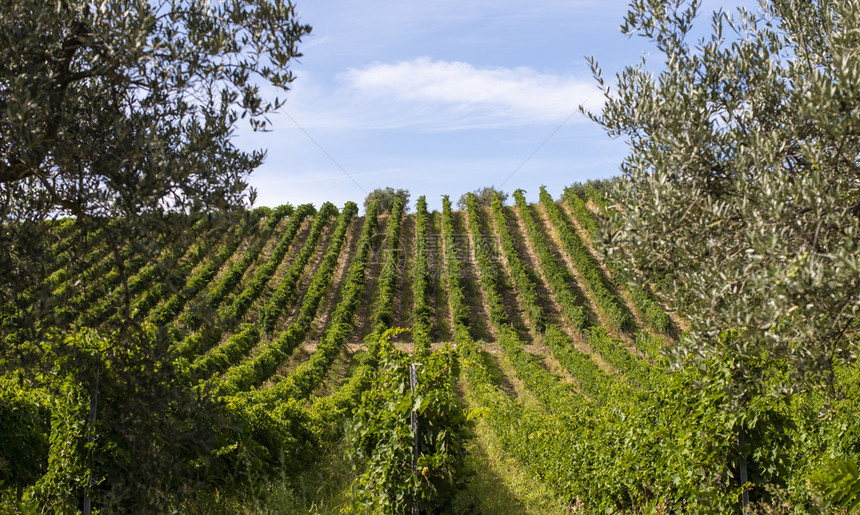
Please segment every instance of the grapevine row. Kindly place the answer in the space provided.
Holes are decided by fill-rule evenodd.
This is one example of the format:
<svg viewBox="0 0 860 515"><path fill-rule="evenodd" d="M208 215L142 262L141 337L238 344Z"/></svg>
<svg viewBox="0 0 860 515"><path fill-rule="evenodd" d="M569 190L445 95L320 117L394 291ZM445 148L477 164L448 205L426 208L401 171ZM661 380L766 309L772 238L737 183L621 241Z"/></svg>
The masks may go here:
<svg viewBox="0 0 860 515"><path fill-rule="evenodd" d="M370 387L378 362L379 341L385 331L384 314L390 312L393 305L393 292L396 285L396 271L402 221L404 206L402 202L396 201L392 209L386 234L386 243L388 248L379 281L380 288L373 317L376 321L373 332L366 339L367 350L357 357L358 366L347 382L330 395L316 400L308 411L309 417L314 421L318 439L331 442L340 431L342 419L357 405L363 392ZM297 398L309 394L312 387L322 379L325 369L319 368L315 377L312 373L304 388L304 394L296 387L292 393L286 392L290 398ZM426 216L426 202L423 208ZM386 289L389 294L381 294ZM314 357L320 354L318 350Z"/></svg>
<svg viewBox="0 0 860 515"><path fill-rule="evenodd" d="M312 278L294 322L276 338L262 347L260 351L255 357L229 369L223 381L216 386L216 391L223 395L234 394L260 385L275 372L277 368L304 339L317 313L320 303L331 286L331 281L345 242L348 230L358 210L354 203L348 202L343 209L323 260ZM365 227L375 227L375 223L367 220Z"/></svg>
<svg viewBox="0 0 860 515"><path fill-rule="evenodd" d="M170 269L171 265L185 254L190 244L190 238L182 238L177 244L170 246L161 253L159 257L149 264L145 264L145 258L137 256L133 257L125 267L126 275L130 277L127 282L128 295L135 297L151 285L162 271ZM121 303L125 292L123 286L117 286L112 293L82 316L82 325L91 326L99 325L114 314ZM203 217L192 226L191 233L196 235L211 222L207 217ZM118 263L115 269L117 273L108 277L108 286L112 286L119 281ZM164 244L163 237L156 243Z"/></svg>
<svg viewBox="0 0 860 515"><path fill-rule="evenodd" d="M559 207L553 200L543 185L540 190L540 199L548 214L550 221L555 227L566 250L573 259L574 263L595 297L598 304L615 327L623 332L634 328L634 319L608 283L610 282L602 274L599 267L585 244L567 223Z"/></svg>
<svg viewBox="0 0 860 515"><path fill-rule="evenodd" d="M168 289L167 282L179 285L187 284L187 277L191 272L206 256L210 254L213 247L228 228L227 220L222 216L213 230L210 230L208 234L200 237L201 241L188 250L173 269L156 284L152 285L136 299L132 306L131 313L133 318L140 320L144 319L152 308L162 299Z"/></svg>
<svg viewBox="0 0 860 515"><path fill-rule="evenodd" d="M366 275L372 248L372 239L377 223L375 203L367 210L365 223L358 244L358 249L343 284L340 301L337 306L324 336L309 359L297 367L291 374L268 389L252 393L257 402L269 405L290 398L303 398L309 395L324 375L333 360L340 351L343 342L353 331L354 314L364 295Z"/></svg>
<svg viewBox="0 0 860 515"><path fill-rule="evenodd" d="M70 280L70 271L69 265L74 254L81 251L79 242L73 240L77 235L72 233L54 243L47 251L46 255L53 257L51 266L53 270L46 280L56 288ZM83 256L83 263L76 268L82 273L88 271L91 267L100 262L107 255L109 248L105 244L98 245L102 235L102 229L100 228L87 235L89 243L95 247Z"/></svg>
<svg viewBox="0 0 860 515"><path fill-rule="evenodd" d="M188 337L178 348L179 354L188 355L194 350L204 350L219 341L227 331L232 329L255 301L276 271L306 217L310 216L316 211L311 204L305 204L293 211L288 209L293 215L270 256L263 265L256 269L253 277L231 305L227 306L219 312L221 323L205 332ZM224 353L234 357L244 355L243 349L249 350L260 341L259 331L253 333L253 338L247 327L242 332L243 336L228 339L225 349L215 350L217 356L211 360L216 363L228 363L216 357ZM268 227L275 227L271 220L267 220ZM216 372L223 372L225 368L215 367ZM240 351L232 351L235 346Z"/></svg>
<svg viewBox="0 0 860 515"><path fill-rule="evenodd" d="M304 204L296 208L287 226L266 262L256 270L254 275L242 292L237 296L232 305L221 311L220 316L222 320L235 321L244 316L254 301L258 298L281 263L305 219L315 214L315 208L310 204Z"/></svg>
<svg viewBox="0 0 860 515"><path fill-rule="evenodd" d="M309 235L297 256L290 265L290 267L265 305L260 312L259 319L261 327L267 334L271 334L278 320L295 299L298 293L298 282L306 265L315 251L324 229L330 219L337 214L337 209L333 204L326 202L320 209L314 222ZM342 234L345 235L346 225L342 224L343 230Z"/></svg>
<svg viewBox="0 0 860 515"><path fill-rule="evenodd" d="M249 370L258 371L253 365L261 362L255 359L247 361L251 366L230 368L240 361L259 343L262 335L259 327L255 324L246 324L239 333L228 338L227 342L217 347L207 354L198 359L191 365L189 373L194 379L206 379L218 373L236 369L220 386L221 393L232 386L236 389L245 385L240 383L255 380L247 374ZM336 209L332 204L328 203L321 208L320 214L314 222L320 231ZM271 352L265 353L266 349L272 349L271 344L256 358L262 358L264 362L271 357ZM348 225L349 216L344 216L348 224L342 224L341 241ZM304 206L300 206L294 214L298 218ZM335 250L339 254L340 246Z"/></svg>
<svg viewBox="0 0 860 515"><path fill-rule="evenodd" d="M443 207L441 223L445 250L445 269L448 286L448 296L454 327L456 333L469 326L469 311L465 302L465 291L461 280L462 276L461 263L459 253L454 236L454 221L449 198L446 194L443 198Z"/></svg>
<svg viewBox="0 0 860 515"><path fill-rule="evenodd" d="M104 235L103 228L98 228L91 232L83 232L83 227L77 224L73 217L52 222L41 236L44 240L57 238L45 251L45 255L53 258L47 265L50 278L58 274L66 274L68 266L73 258L81 253L81 238L89 246L100 248L98 244Z"/></svg>
<svg viewBox="0 0 860 515"><path fill-rule="evenodd" d="M583 393L593 399L605 401L607 392L611 392L616 383L598 368L590 356L579 351L573 346L569 337L554 324L542 324L546 317L543 308L538 304L534 278L527 271L524 263L518 254L513 239L511 230L498 197L493 200L492 208L505 256L519 290L525 294L521 296L532 318L541 322L541 329L545 328L544 341L550 348L554 356L559 362L579 383Z"/></svg>
<svg viewBox="0 0 860 515"><path fill-rule="evenodd" d="M110 252L82 278L70 277L67 282L70 286L80 282L83 286L77 294L64 300L65 305L56 310L57 317L62 321L60 325L87 318L82 314L85 310L97 308L97 299L101 296L107 298L120 281L120 272L116 260L116 254ZM135 253L129 244L119 249L119 257L125 265L126 274L139 270L146 262L145 256ZM157 240L157 245L162 245L167 238L162 235ZM75 291L75 288L67 288L62 291Z"/></svg>
<svg viewBox="0 0 860 515"><path fill-rule="evenodd" d="M413 309L413 325L412 332L416 356L422 356L430 351L430 334L432 321L431 316L432 310L429 297L431 289L431 279L428 255L428 236L429 218L425 196L420 196L416 204L416 244L413 273L413 281L412 285L414 302Z"/></svg>
<svg viewBox="0 0 860 515"><path fill-rule="evenodd" d="M486 299L489 306L490 321L498 328L510 325L510 321L505 310L501 292L499 290L499 282L501 278L497 264L491 255L488 240L484 238L480 230L482 226L474 194L469 193L467 197L467 219L482 287L486 295Z"/></svg>
<svg viewBox="0 0 860 515"><path fill-rule="evenodd" d="M223 265L236 251L243 240L248 227L256 225L258 219L254 212L247 212L239 224L221 245L214 257L201 267L190 277L181 291L169 297L167 301L157 308L151 317L152 322L158 326L165 326L174 320L183 309L188 301L198 295L214 278Z"/></svg>
<svg viewBox="0 0 860 515"><path fill-rule="evenodd" d="M524 350L523 343L512 328L495 318L500 343L511 361L518 376L526 386L548 409L552 415L538 414L512 402L495 388L487 371L483 369L483 385L476 385L475 368L483 368L483 361L467 334L458 333L458 343L464 354L465 369L474 373L470 379L474 389L484 392L492 398L488 417L495 419L491 424L506 448L525 463L536 469L541 476L550 479L554 486L570 484L571 472L578 469L566 458L571 454L561 457L555 454L563 448L578 445L577 438L571 439L574 433L593 426L593 421L600 418L601 411L589 403L585 398L575 395L570 388L545 369L538 358ZM590 371L584 375L596 380L599 384L588 384L591 390L599 394L601 402L608 405L623 389L613 388L608 378L600 373L590 360L579 363L591 363ZM547 333L555 340L549 343L557 349L565 338L555 326L550 326ZM478 258L478 268L482 277L491 276L493 270L486 261ZM574 456L580 460L590 452L597 451L586 444ZM525 432L520 431L524 419L530 423ZM548 448L554 452L539 452ZM542 449L535 453L536 446ZM473 239L476 233L473 226Z"/></svg>
<svg viewBox="0 0 860 515"><path fill-rule="evenodd" d="M110 273L114 266L113 255L106 245L101 245L97 250L90 253L85 257L85 263L78 274L53 274L49 280L54 285L53 296L62 299L61 304L55 311L55 316L61 327L75 319L74 309L89 305L96 296L98 290L94 287ZM129 248L124 246L121 255L125 258L132 254ZM56 271L63 272L69 269L65 267ZM94 257L90 261L90 256Z"/></svg>
<svg viewBox="0 0 860 515"><path fill-rule="evenodd" d="M206 354L201 356L191 364L186 373L193 380L206 379L217 373L223 372L242 359L252 349L259 343L261 335L260 331L256 324L246 323L239 332L229 337L225 343L216 347Z"/></svg>
<svg viewBox="0 0 860 515"><path fill-rule="evenodd" d="M387 229L385 243L387 247L385 258L378 282L375 309L373 317L373 333L376 338L394 323L394 298L397 286L397 279L399 274L398 265L401 248L401 229L405 205L401 199L397 199L392 206Z"/></svg>
<svg viewBox="0 0 860 515"><path fill-rule="evenodd" d="M519 257L512 234L512 229L505 214L500 200L496 194L492 201L492 213L500 237L501 249L504 254L513 279L530 319L532 326L536 333L544 332L546 324L546 318L543 310L539 304L537 292L533 275L526 267L523 261Z"/></svg>
<svg viewBox="0 0 860 515"><path fill-rule="evenodd" d="M657 465L659 456L649 456L648 451L653 448L660 454L661 449L654 443L658 438L652 411L640 412L643 404L653 400L637 397L635 405L624 390L607 390L604 408L572 393L571 389L545 370L537 358L525 351L514 332L508 329L501 331L499 341L513 364L518 376L547 409L528 408L501 392L496 386L482 355L466 333L460 333L457 341L463 370L476 402L484 408L485 418L504 450L528 468L571 505L578 499L595 512L616 511L625 507L618 500L645 498L662 471ZM636 467L637 473L631 475L629 467Z"/></svg>
<svg viewBox="0 0 860 515"><path fill-rule="evenodd" d="M659 333L666 334L670 329L670 320L668 316L659 304L645 287L634 285L628 278L626 282L633 303L642 314L646 321ZM580 224L595 238L597 232L597 223L581 198L568 188L564 193L564 197ZM608 258L605 262L615 277L622 278L626 276L614 261Z"/></svg>
<svg viewBox="0 0 860 515"><path fill-rule="evenodd" d="M207 303L212 310L218 308L225 299L239 284L246 271L257 259L271 234L271 230L265 229L256 234L252 235L255 239L251 245L220 279L206 292ZM190 314L181 318L191 329L197 329L202 321ZM268 227L274 219L269 217L264 225Z"/></svg>
<svg viewBox="0 0 860 515"><path fill-rule="evenodd" d="M579 351L572 344L571 340L560 328L553 324L548 324L543 341L551 350L554 356L558 361L578 382L581 393L602 404L607 404L615 397L619 395L619 390L625 390L625 395L632 395L624 385L602 371L591 358L588 354Z"/></svg>
<svg viewBox="0 0 860 515"><path fill-rule="evenodd" d="M571 389L543 367L539 358L524 350L524 342L520 339L504 312L498 285L501 280L497 265L491 260L487 247L475 243L482 239L482 227L474 195L466 197L471 237L476 251L477 266L481 282L491 307L490 318L498 333L498 341L513 364L518 377L526 384L527 388L555 413L566 412L574 402Z"/></svg>
<svg viewBox="0 0 860 515"><path fill-rule="evenodd" d="M216 309L239 284L246 271L257 259L273 231L284 217L294 212L292 206L286 204L268 213L264 224L264 228L257 233L249 236L254 240L250 247L243 253L241 258L231 266L227 273L208 290L204 297L203 302L211 309ZM228 321L223 324L216 324L203 330L190 335L175 345L175 351L181 356L189 358L196 354L204 352L221 340L226 329L237 321ZM187 310L179 319L190 329L198 330L204 321L196 310ZM231 306L227 306L224 310L228 310Z"/></svg>
<svg viewBox="0 0 860 515"><path fill-rule="evenodd" d="M647 388L653 385L658 376L656 371L640 356L630 353L619 340L612 338L603 327L591 327L585 334L590 347L625 375L628 382L633 386L640 388Z"/></svg>
<svg viewBox="0 0 860 515"><path fill-rule="evenodd" d="M574 284L575 280L568 269L558 262L557 258L553 255L544 239L544 235L537 223L530 208L527 204L522 190L516 190L514 196L518 210L526 228L527 234L539 258L540 265L547 277L548 282L557 299L566 317L573 327L580 329L587 327L590 323L582 302L573 294L568 285Z"/></svg>
<svg viewBox="0 0 860 515"><path fill-rule="evenodd" d="M271 210L266 217L266 221L264 227L265 232L272 233L283 218L294 216L296 209L291 205L287 203L279 206Z"/></svg>

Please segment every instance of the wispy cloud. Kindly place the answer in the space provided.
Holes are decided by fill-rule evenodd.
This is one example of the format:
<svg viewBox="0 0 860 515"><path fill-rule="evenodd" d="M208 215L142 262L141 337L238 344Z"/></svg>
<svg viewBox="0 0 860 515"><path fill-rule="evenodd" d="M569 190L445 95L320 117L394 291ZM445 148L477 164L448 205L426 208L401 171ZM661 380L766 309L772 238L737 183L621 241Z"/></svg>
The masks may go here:
<svg viewBox="0 0 860 515"><path fill-rule="evenodd" d="M345 83L364 97L387 103L390 109L420 115L413 123L428 123L446 128L460 128L464 126L513 125L557 122L566 118L582 103L592 108L599 105L600 98L592 80L579 77L540 73L528 67L508 68L501 67L479 68L465 62L435 61L425 57L396 63L376 63L362 69L350 69L340 77ZM432 120L425 119L432 112Z"/></svg>
<svg viewBox="0 0 860 515"><path fill-rule="evenodd" d="M301 77L285 109L295 113L301 122L312 128L413 129L438 131L556 124L566 119L582 104L591 109L599 108L602 99L591 77L542 73L528 67L478 67L466 62L434 60L424 57L412 60L389 63L374 63L362 68L351 68L339 74L336 87L326 88L309 77Z"/></svg>

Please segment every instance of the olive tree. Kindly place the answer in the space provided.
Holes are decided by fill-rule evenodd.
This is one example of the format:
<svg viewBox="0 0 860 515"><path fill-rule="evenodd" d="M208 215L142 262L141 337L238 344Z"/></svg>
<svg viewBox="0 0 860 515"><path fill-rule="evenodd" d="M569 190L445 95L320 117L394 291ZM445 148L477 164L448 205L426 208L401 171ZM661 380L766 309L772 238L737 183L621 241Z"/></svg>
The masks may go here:
<svg viewBox="0 0 860 515"><path fill-rule="evenodd" d="M486 186L477 189L472 192L463 194L457 201L457 205L459 209L464 210L466 209L469 196L474 195L477 206L488 206L492 205L493 199L497 196L502 204L507 200L509 194L497 189L493 186Z"/></svg>
<svg viewBox="0 0 860 515"><path fill-rule="evenodd" d="M15 0L0 3L0 192L0 371L15 370L23 385L41 386L54 395L51 459L35 493L58 512L89 508L90 501L119 510L161 510L166 499L188 493L190 476L202 477L201 464L213 441L210 401L177 382L167 341L157 329L135 326L129 314L129 296L124 265L128 256L152 255L163 250L155 240L174 241L203 213L236 211L254 202L246 177L264 160L265 152L238 150L232 139L241 121L254 130L267 130L267 116L279 108L292 80L289 64L300 55L297 44L311 29L298 20L293 4L284 0ZM75 291L57 297L47 279L61 234L49 220L68 217L72 228L66 242L70 273L94 245L108 245L125 289L124 307L112 326L88 328L52 316ZM69 285L71 289L92 288L87 280Z"/></svg>
<svg viewBox="0 0 860 515"><path fill-rule="evenodd" d="M838 0L763 0L758 11L714 12L710 34L698 41L690 40L700 3L675 0L634 0L621 31L642 36L654 44L663 61L658 72L650 72L646 60L620 71L612 88L605 84L594 60L591 67L606 97L602 112L589 115L611 135L624 137L631 148L621 167L625 180L618 181L609 198L614 205L604 236L614 258L639 271L644 282L657 283L667 303L687 316L692 330L676 351L694 363L722 363L715 374L725 375L723 394L741 411L769 395L781 397L818 385L830 385L835 365L856 358L860 304L860 36L860 2Z"/></svg>
<svg viewBox="0 0 860 515"><path fill-rule="evenodd" d="M2 301L14 300L16 292L39 285L45 244L51 244L40 221L59 216L71 216L89 231L112 222L106 238L116 250L124 241L137 241L174 227L176 218L166 223L165 213L209 211L247 205L254 197L245 179L264 159L263 151L244 152L231 141L240 120L247 119L253 129L266 130L266 116L284 103L274 92L286 90L293 77L287 65L299 54L296 44L311 29L297 20L293 5L282 0L264 0L212 2L197 0L109 0L98 2L79 0L24 0L0 4L0 148L0 270L3 274Z"/></svg>
<svg viewBox="0 0 860 515"><path fill-rule="evenodd" d="M856 417L842 415L855 398L860 305L860 30L860 2L836 0L761 0L759 10L738 9L736 13L714 12L704 38L692 39L701 1L633 0L621 30L647 38L663 61L653 72L646 60L621 70L612 86L605 83L595 60L591 66L606 99L602 111L589 115L611 135L626 139L630 149L621 166L622 178L611 189L602 239L612 257L662 294L663 300L690 322L689 331L673 349L678 367L694 388L684 392L699 413L711 413L720 426L702 430L738 447L733 471L741 482L750 477L785 485L798 500L808 498L809 473L825 465L826 456L849 456L832 470L856 470ZM839 486L828 494L838 504L860 492L856 474L838 473L823 483ZM765 495L753 489L753 498Z"/></svg>
<svg viewBox="0 0 860 515"><path fill-rule="evenodd" d="M377 211L381 213L386 212L390 213L396 201L400 200L408 211L408 201L410 194L408 190L404 189L395 189L392 187L378 188L370 192L365 199L364 206L366 211L374 201L377 205Z"/></svg>

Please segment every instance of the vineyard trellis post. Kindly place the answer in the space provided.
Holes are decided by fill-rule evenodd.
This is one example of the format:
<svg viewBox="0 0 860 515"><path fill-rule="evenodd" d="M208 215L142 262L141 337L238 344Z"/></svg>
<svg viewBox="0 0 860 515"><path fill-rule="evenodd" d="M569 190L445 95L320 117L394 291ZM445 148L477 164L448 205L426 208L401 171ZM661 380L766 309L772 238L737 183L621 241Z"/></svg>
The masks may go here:
<svg viewBox="0 0 860 515"><path fill-rule="evenodd" d="M418 383L418 368L423 367L423 363L412 363L409 368L411 395L413 401L413 405L410 414L411 427L413 434L412 470L414 476L418 475L417 465L419 454L419 436L418 413L415 409L414 403L415 397L415 393ZM412 509L412 514L418 514L420 511L417 505L418 499Z"/></svg>
<svg viewBox="0 0 860 515"><path fill-rule="evenodd" d="M90 458L89 456L87 485L85 489L82 511L83 515L90 515L92 501L91 496L93 463L92 456L93 443L95 436L95 428L97 413L99 380L100 376L98 366L95 372L95 379L93 391L90 400L88 439Z"/></svg>
<svg viewBox="0 0 860 515"><path fill-rule="evenodd" d="M413 406L411 413L411 426L413 434L413 446L412 467L413 473L417 475L417 464L419 453L419 438L418 415ZM418 383L418 368L424 365L420 363L412 363L410 366L410 380L411 394L414 402L416 388Z"/></svg>
<svg viewBox="0 0 860 515"><path fill-rule="evenodd" d="M748 513L749 497L749 492L745 487L748 480L747 462L744 453L744 427L742 423L739 429L738 434L739 462L739 477L741 485L743 489L742 494L742 513L745 515Z"/></svg>

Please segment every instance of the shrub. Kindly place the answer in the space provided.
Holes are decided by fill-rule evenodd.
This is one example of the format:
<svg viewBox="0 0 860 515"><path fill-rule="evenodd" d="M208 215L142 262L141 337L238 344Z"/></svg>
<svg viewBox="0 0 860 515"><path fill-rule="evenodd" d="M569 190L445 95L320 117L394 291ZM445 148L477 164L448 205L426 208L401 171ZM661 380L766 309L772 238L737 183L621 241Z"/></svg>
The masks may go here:
<svg viewBox="0 0 860 515"><path fill-rule="evenodd" d="M408 201L410 194L408 190L402 189L395 189L390 186L385 188L378 188L370 192L367 196L364 202L365 212L373 202L377 202L377 213L390 213L394 206L396 200L400 199L404 203L404 207L408 212Z"/></svg>
<svg viewBox="0 0 860 515"><path fill-rule="evenodd" d="M494 198L497 197L503 205L508 198L508 194L497 189L493 186L477 188L474 192L465 193L459 198L457 202L458 209L463 210L467 209L467 204L469 195L474 195L477 208L478 207L491 206Z"/></svg>

